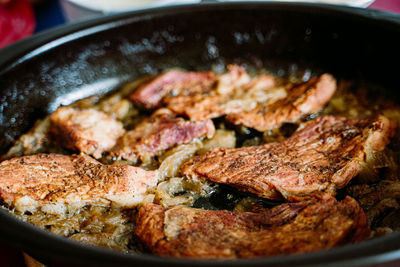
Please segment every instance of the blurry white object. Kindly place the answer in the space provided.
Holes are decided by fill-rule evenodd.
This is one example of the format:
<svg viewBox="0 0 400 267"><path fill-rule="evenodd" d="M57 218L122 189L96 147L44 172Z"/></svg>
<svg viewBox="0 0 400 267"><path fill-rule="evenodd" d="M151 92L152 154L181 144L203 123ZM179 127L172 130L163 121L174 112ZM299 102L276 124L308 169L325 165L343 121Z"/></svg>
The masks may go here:
<svg viewBox="0 0 400 267"><path fill-rule="evenodd" d="M150 7L166 5L183 4L198 3L202 0L59 0L62 6L67 19L71 21L72 20L83 19L104 14L111 13L121 12ZM302 0L256 0L254 1L277 2L279 1L284 2L307 2L333 4L345 5L357 7L366 7L374 2L374 0ZM218 0L221 2L230 2L241 1L243 0Z"/></svg>
<svg viewBox="0 0 400 267"><path fill-rule="evenodd" d="M112 12L117 12L128 11L141 8L151 7L164 5L171 4L178 4L187 3L200 2L200 0L182 0L178 1L174 0L68 0L74 3L85 7L90 9L97 10L107 13Z"/></svg>
<svg viewBox="0 0 400 267"><path fill-rule="evenodd" d="M61 0L60 2L62 6L67 19L72 20L82 19L99 15L110 13L114 13L128 11L145 8L151 7L155 7L165 5L182 4L197 3L202 1L200 0Z"/></svg>
<svg viewBox="0 0 400 267"><path fill-rule="evenodd" d="M334 4L340 5L344 5L356 7L367 7L372 4L375 0L268 0L256 0L254 1L274 2L296 2L313 3ZM242 0L218 0L221 2L231 2L240 1Z"/></svg>

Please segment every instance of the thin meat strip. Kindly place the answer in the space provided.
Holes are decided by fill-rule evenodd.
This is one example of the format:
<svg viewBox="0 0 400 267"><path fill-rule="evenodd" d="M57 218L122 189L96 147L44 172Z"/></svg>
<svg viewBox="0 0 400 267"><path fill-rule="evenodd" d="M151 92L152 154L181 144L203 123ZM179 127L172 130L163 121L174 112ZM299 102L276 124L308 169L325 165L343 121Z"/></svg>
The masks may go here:
<svg viewBox="0 0 400 267"><path fill-rule="evenodd" d="M261 197L271 199L279 199L283 197L290 200L324 192L334 195L336 190L344 187L349 181L360 173L366 161L372 158L374 153L382 152L395 132L395 125L382 115L372 119L357 120L331 116L323 116L308 122L299 129L290 137L282 142L270 143L260 146L245 147L233 149L217 149L192 159L185 163L182 167L182 173L192 179L204 178L217 183L226 184L245 192L253 193Z"/></svg>
<svg viewBox="0 0 400 267"><path fill-rule="evenodd" d="M39 208L45 212L62 214L71 209L79 208L89 204L108 206L112 205L124 208L131 208L142 202L150 189L156 186L158 179L158 171L147 171L137 167L122 165L103 165L85 154L72 156L56 154L39 154L30 156L25 156L4 161L0 163L0 198L11 207L19 211L33 211Z"/></svg>
<svg viewBox="0 0 400 267"><path fill-rule="evenodd" d="M323 199L313 203L292 203L279 205L271 209L257 213L249 212L237 212L196 209L182 206L178 206L168 209L158 205L150 203L145 204L139 211L136 223L135 233L151 252L158 255L186 258L242 258L261 257L297 253L302 253L326 249L341 245L354 243L366 239L370 233L364 212L354 199L347 197L339 203L333 198Z"/></svg>
<svg viewBox="0 0 400 267"><path fill-rule="evenodd" d="M139 87L130 97L134 103L146 109L153 109L161 106L163 98L169 95L176 95L186 90L195 91L200 90L202 91L206 88L212 87L215 81L215 75L211 72L186 72L178 70L169 70L159 75L149 82Z"/></svg>
<svg viewBox="0 0 400 267"><path fill-rule="evenodd" d="M132 130L123 135L116 146L110 154L114 157L134 161L148 157L154 156L176 145L190 142L197 138L211 138L215 132L215 128L213 122L210 120L194 121L189 121L179 117L167 109L159 109L149 118L145 120Z"/></svg>
<svg viewBox="0 0 400 267"><path fill-rule="evenodd" d="M226 73L217 76L217 81L213 87L204 87L203 90L186 90L175 96L166 97L164 101L167 107L176 113L187 116L192 120L199 120L210 119L220 117L234 111L239 111L252 105L259 96L254 92L252 97L249 92L253 91L259 91L265 88L271 88L274 84L274 79L268 75L264 75L253 81L245 70L241 67L237 65L229 65Z"/></svg>
<svg viewBox="0 0 400 267"><path fill-rule="evenodd" d="M305 115L319 111L331 98L336 90L336 81L331 74L324 74L320 76L312 78L308 81L302 84L293 86L287 89L286 96L275 101L259 103L254 109L237 112L229 113L226 119L236 125L241 125L261 131L269 130L280 126L284 123L291 122L295 122Z"/></svg>
<svg viewBox="0 0 400 267"><path fill-rule="evenodd" d="M122 136L125 132L123 124L105 113L92 109L82 109L67 107L61 107L50 116L50 126L49 131L53 138L59 142L64 147L72 150L81 152L92 155L96 158L100 158L104 152L114 147L119 137Z"/></svg>
<svg viewBox="0 0 400 267"><path fill-rule="evenodd" d="M253 80L244 69L237 65L229 65L227 72L220 75L215 74L211 72L187 72L172 70L162 73L151 81L138 88L131 96L131 100L136 104L147 109L153 109L157 107L164 106L178 114L186 116L195 121L215 118L223 116L230 113L255 108L257 103L269 99L280 98L285 96L285 92L280 88L276 89L271 89L275 84L274 78L270 75L260 75Z"/></svg>

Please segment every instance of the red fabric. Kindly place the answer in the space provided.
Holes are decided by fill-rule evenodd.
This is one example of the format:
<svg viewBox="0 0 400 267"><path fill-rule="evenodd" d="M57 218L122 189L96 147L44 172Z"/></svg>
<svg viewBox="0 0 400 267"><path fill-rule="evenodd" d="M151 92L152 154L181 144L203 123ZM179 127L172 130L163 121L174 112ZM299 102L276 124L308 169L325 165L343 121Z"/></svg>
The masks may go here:
<svg viewBox="0 0 400 267"><path fill-rule="evenodd" d="M375 1L370 7L370 8L394 12L396 13L400 13L400 1L396 0L375 0Z"/></svg>
<svg viewBox="0 0 400 267"><path fill-rule="evenodd" d="M33 33L35 26L35 19L33 9L31 3L27 0L12 0L7 3L0 3L0 48L19 40L25 37L29 36Z"/></svg>

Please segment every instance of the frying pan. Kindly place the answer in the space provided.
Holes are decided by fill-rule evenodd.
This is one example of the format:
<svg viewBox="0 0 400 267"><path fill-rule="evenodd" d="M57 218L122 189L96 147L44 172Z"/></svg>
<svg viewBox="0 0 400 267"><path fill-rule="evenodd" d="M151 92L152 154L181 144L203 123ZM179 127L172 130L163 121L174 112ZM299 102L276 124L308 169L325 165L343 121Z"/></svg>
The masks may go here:
<svg viewBox="0 0 400 267"><path fill-rule="evenodd" d="M281 76L301 71L306 75L313 73L329 72L340 78L351 78L368 85L376 93L385 95L395 101L399 101L400 18L393 14L377 11L324 5L247 2L223 4L208 3L199 5L157 8L110 16L69 25L37 35L0 51L0 151L5 152L16 138L31 127L35 120L53 111L59 106L89 95L111 91L127 81L145 74L153 74L170 67L180 67L191 70L217 68L229 63L237 63L266 68ZM361 265L387 263L400 259L400 232L356 244L307 254L230 261L190 260L157 257L149 254L137 255L84 245L46 232L21 221L0 209L0 238L6 243L21 248L48 265L115 266L220 266L319 265Z"/></svg>

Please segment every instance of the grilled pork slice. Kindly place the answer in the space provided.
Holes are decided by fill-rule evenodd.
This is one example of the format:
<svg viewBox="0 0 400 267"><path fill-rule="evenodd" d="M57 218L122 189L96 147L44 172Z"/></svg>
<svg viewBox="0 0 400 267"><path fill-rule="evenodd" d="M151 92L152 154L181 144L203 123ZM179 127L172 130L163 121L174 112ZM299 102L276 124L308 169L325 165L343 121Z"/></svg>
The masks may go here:
<svg viewBox="0 0 400 267"><path fill-rule="evenodd" d="M347 196L342 202L338 202L333 198L323 199L315 203L294 203L284 204L259 213L245 212L235 212L197 209L181 206L177 206L169 209L150 203L145 204L139 211L136 224L135 233L149 250L158 255L191 258L245 258L309 252L362 241L369 236L369 230L365 214L356 201Z"/></svg>
<svg viewBox="0 0 400 267"><path fill-rule="evenodd" d="M192 120L203 120L215 118L227 115L228 121L238 125L243 125L261 131L270 130L286 122L293 122L305 115L318 111L330 100L336 89L336 80L328 73L299 85L277 86L275 79L269 75L260 75L252 80L243 68L237 65L229 65L227 72L221 75L215 75L209 72L185 72L174 70L168 71L160 75L150 82L137 89L130 97L133 102L145 108L150 109L164 105L177 114L188 116Z"/></svg>
<svg viewBox="0 0 400 267"><path fill-rule="evenodd" d="M286 97L278 99L275 101L260 103L254 109L241 111L237 113L229 113L226 119L236 125L243 125L250 128L253 128L259 131L264 131L272 129L286 122L294 122L301 118L304 115L319 111L330 99L333 95L336 89L336 81L331 74L323 74L322 76L311 79L305 83L293 87L288 89Z"/></svg>
<svg viewBox="0 0 400 267"><path fill-rule="evenodd" d="M132 130L123 135L115 149L111 153L114 157L121 158L128 160L135 161L139 158L143 158L156 155L161 152L180 144L188 143L196 138L206 137L211 138L215 132L215 128L213 122L210 120L196 121L188 121L178 117L167 109L159 109L149 118L144 121Z"/></svg>
<svg viewBox="0 0 400 267"><path fill-rule="evenodd" d="M118 138L125 133L122 123L102 112L92 109L80 109L68 107L61 107L50 116L51 124L49 130L53 137L60 142L63 147L76 151L84 152L84 153L92 155L96 158L100 158L102 153L114 147Z"/></svg>
<svg viewBox="0 0 400 267"><path fill-rule="evenodd" d="M228 121L234 124L241 125L255 129L259 131L266 131L280 126L286 122L292 122L296 121L305 115L318 111L330 100L336 89L336 81L331 74L324 74L318 77L312 78L303 84L279 86L273 77L269 75L260 75L253 79L249 77L245 70L236 65L232 65L228 67L228 72L218 77L218 85L212 90L209 89L189 94L182 93L176 96L170 97L166 97L164 100L168 108L179 114L185 115L194 120L207 119L214 118L226 115Z"/></svg>
<svg viewBox="0 0 400 267"><path fill-rule="evenodd" d="M230 65L227 72L219 76L217 85L213 88L201 91L191 92L190 93L184 92L176 96L168 97L164 100L168 108L179 114L187 116L193 120L202 120L220 117L233 112L239 112L243 110L250 110L256 107L258 103L264 102L268 102L274 99L278 99L286 96L285 91L281 88L274 88L275 82L274 78L269 75L261 75L256 78L252 79L250 77L244 69L236 65Z"/></svg>
<svg viewBox="0 0 400 267"><path fill-rule="evenodd" d="M44 211L50 213L63 213L70 209L79 208L88 204L103 205L107 206L112 205L129 208L142 202L148 190L156 186L158 178L157 171L147 171L137 167L118 165L104 165L84 154L77 156L69 156L57 154L39 154L30 156L25 156L4 161L0 163L0 198L11 207L19 211L33 211L40 207Z"/></svg>
<svg viewBox="0 0 400 267"><path fill-rule="evenodd" d="M231 112L237 112L246 109L255 108L256 104L264 99L283 95L281 93L273 91L267 93L263 92L274 85L274 79L269 75L262 75L253 81L244 69L237 65L230 65L227 72L221 75L216 75L210 72L185 72L174 70L168 71L160 75L150 82L138 88L131 96L131 100L135 103L145 108L150 109L164 105L176 113L190 117L193 120L202 120L214 118L222 116Z"/></svg>
<svg viewBox="0 0 400 267"><path fill-rule="evenodd" d="M262 75L251 80L244 70L236 66L230 68L228 73L221 75L218 85L214 90L190 95L181 95L174 97L166 98L167 107L177 113L187 116L193 120L209 119L223 116L227 114L250 110L256 107L259 103L266 102L268 103L272 101L286 96L286 91L280 87L274 88L275 82L273 77L269 75ZM232 81L230 84L225 81ZM230 77L225 79L225 76Z"/></svg>
<svg viewBox="0 0 400 267"><path fill-rule="evenodd" d="M150 82L139 87L130 97L134 103L147 109L152 109L160 106L164 97L168 95L176 95L183 91L196 91L198 90L203 91L208 88L212 87L215 81L215 75L210 72L185 72L177 70L170 70L158 76Z"/></svg>
<svg viewBox="0 0 400 267"><path fill-rule="evenodd" d="M261 197L271 199L280 199L282 194L287 200L294 200L299 197L325 192L334 195L337 188L342 188L361 171L367 160L373 158L373 154L382 151L389 142L389 138L393 136L395 130L393 125L385 116L379 116L373 119L358 120L348 119L342 117L324 116L311 121L307 123L293 134L290 138L278 143L270 143L260 146L245 147L233 149L218 149L211 151L204 155L193 158L182 166L182 173L194 179L202 177L215 182L230 185L242 191L253 193Z"/></svg>

